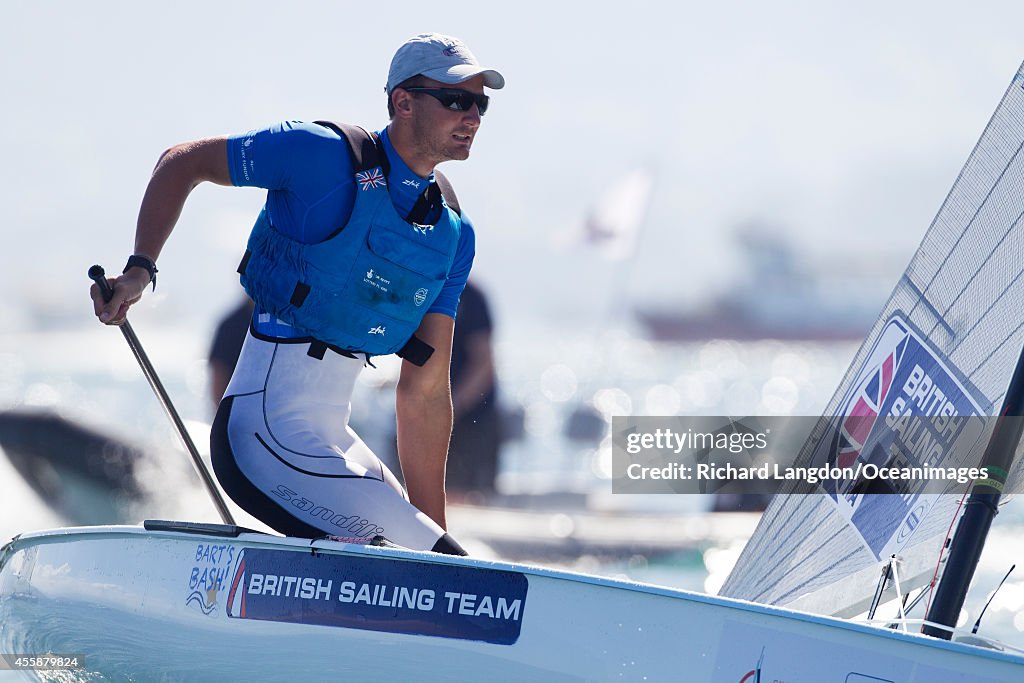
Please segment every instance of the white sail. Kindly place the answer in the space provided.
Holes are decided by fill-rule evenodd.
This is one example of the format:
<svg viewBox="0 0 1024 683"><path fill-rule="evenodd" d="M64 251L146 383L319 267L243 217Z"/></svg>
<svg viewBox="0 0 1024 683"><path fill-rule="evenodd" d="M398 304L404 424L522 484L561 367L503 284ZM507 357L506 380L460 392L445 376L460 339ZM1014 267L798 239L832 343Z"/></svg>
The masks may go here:
<svg viewBox="0 0 1024 683"><path fill-rule="evenodd" d="M849 416L860 396L870 416L872 404L879 414L892 404L882 377L908 358L935 374L958 403L956 414L993 415L998 411L1024 339L1024 68L1022 64L922 242L825 411L825 415ZM879 579L881 564L893 553L901 560L900 574L903 590L926 583L934 573L941 545L955 515L960 496L913 493L902 496L865 494L844 496L842 491L809 493L793 488L775 497L722 589L721 595L827 614L850 616L864 611ZM984 445L986 421L981 419L957 435L960 444L947 453L962 456L969 450L976 462ZM800 459L810 463L829 456L829 444L810 439L801 452ZM1010 476L1010 486L1020 479L1020 466Z"/></svg>
<svg viewBox="0 0 1024 683"><path fill-rule="evenodd" d="M588 213L584 226L584 240L598 249L602 256L613 261L624 260L632 255L646 212L654 186L654 175L646 169L636 169L621 177L606 192Z"/></svg>

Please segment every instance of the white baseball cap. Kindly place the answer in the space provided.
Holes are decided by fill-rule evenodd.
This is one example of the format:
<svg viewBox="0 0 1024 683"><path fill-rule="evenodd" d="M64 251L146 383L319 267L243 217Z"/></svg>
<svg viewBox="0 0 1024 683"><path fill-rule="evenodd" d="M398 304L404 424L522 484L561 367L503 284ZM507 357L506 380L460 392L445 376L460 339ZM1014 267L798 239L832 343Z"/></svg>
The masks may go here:
<svg viewBox="0 0 1024 683"><path fill-rule="evenodd" d="M484 75L484 86L494 89L501 89L505 83L504 77L495 70L482 67L464 43L456 38L435 33L428 33L415 36L406 41L396 52L391 62L385 91L390 94L395 87L407 79L420 75L447 84L457 84L479 75Z"/></svg>

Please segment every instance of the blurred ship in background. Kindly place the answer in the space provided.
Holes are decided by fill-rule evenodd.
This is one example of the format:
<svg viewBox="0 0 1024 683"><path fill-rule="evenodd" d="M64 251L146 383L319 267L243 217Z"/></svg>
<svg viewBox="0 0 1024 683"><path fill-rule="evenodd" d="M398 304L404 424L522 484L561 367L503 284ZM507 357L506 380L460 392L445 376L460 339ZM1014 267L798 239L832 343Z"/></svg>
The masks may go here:
<svg viewBox="0 0 1024 683"><path fill-rule="evenodd" d="M736 240L743 275L728 289L697 308L640 307L634 309L634 314L646 336L657 341L695 341L708 339L810 341L849 341L863 339L876 318L899 270L894 263L890 268L876 256L859 264L844 253L842 263L833 267L824 259L801 253L788 238L763 226L749 225L737 231Z"/></svg>

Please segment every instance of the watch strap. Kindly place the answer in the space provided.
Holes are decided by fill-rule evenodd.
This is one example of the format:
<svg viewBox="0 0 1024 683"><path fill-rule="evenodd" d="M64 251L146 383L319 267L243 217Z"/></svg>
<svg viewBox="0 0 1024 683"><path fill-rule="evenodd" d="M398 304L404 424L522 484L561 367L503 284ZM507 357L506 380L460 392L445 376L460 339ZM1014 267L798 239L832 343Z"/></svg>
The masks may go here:
<svg viewBox="0 0 1024 683"><path fill-rule="evenodd" d="M144 269L149 273L151 283L155 291L156 276L158 270L154 261L146 256L136 254L129 257L126 265L122 272L125 273L130 269L134 267L140 267Z"/></svg>

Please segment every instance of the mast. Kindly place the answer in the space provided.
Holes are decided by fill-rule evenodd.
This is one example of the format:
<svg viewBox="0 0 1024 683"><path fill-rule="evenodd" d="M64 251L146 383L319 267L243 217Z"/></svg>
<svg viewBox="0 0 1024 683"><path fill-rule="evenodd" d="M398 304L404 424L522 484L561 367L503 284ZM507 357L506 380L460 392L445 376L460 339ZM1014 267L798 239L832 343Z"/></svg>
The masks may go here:
<svg viewBox="0 0 1024 683"><path fill-rule="evenodd" d="M993 519L998 513L998 502L1005 486L1022 433L1024 409L1024 350L1022 350L1008 388L1001 412L982 460L981 467L987 468L988 478L974 485L953 539L946 568L940 580L932 607L926 617L928 621L947 626L952 629L955 625L975 571ZM951 639L953 631L925 624L922 633L947 640Z"/></svg>

